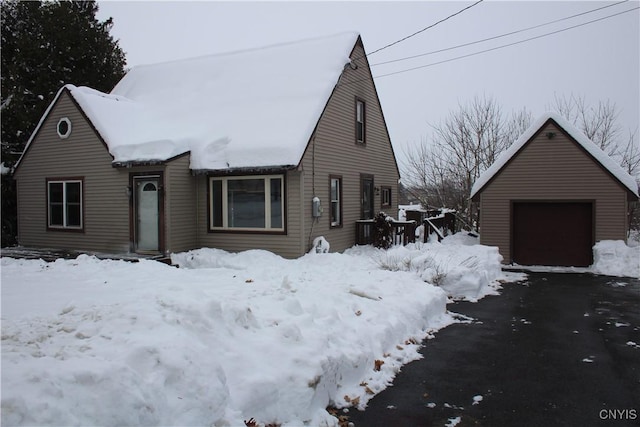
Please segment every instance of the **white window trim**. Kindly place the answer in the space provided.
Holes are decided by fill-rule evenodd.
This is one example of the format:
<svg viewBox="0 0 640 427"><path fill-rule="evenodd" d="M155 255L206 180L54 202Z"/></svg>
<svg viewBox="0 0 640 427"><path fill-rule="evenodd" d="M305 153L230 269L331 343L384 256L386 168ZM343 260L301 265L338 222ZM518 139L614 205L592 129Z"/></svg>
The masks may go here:
<svg viewBox="0 0 640 427"><path fill-rule="evenodd" d="M83 190L83 180L49 180L47 183L47 222L48 228L55 229L68 229L79 230L83 229ZM79 183L80 187L80 226L72 225L68 225L67 208L67 183ZM50 184L63 184L62 189L63 187L63 225L53 224L51 222L51 211L50 188Z"/></svg>
<svg viewBox="0 0 640 427"><path fill-rule="evenodd" d="M283 232L285 229L285 194L284 187L285 175L249 175L247 176L210 177L208 189L209 193L209 229L215 231L221 230L230 231L273 232ZM228 180L256 180L261 178L264 184L265 200L265 228L249 227L229 227L228 208ZM271 179L280 179L282 226L277 228L271 227L271 210L270 185ZM213 181L222 181L222 217L223 223L222 227L217 227L213 226L214 203L213 192Z"/></svg>

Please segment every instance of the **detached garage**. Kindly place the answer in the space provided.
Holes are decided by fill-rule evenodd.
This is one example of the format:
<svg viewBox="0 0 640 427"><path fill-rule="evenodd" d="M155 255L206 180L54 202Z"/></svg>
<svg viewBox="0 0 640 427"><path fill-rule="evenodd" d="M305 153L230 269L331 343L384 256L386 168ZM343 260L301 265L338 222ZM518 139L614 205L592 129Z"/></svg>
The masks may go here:
<svg viewBox="0 0 640 427"><path fill-rule="evenodd" d="M592 142L563 118L553 113L548 113L536 121L474 184L471 195L472 200L480 209L480 240L483 245L498 246L505 263L525 265L574 266L588 266L593 263L592 246L599 240L627 240L629 203L638 201L638 186L636 181Z"/></svg>

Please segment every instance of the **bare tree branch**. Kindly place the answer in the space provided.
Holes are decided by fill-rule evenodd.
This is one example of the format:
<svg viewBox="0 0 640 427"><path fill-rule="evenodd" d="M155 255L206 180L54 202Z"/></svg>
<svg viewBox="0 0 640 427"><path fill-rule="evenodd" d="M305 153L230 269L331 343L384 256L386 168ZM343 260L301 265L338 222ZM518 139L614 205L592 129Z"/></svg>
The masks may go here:
<svg viewBox="0 0 640 427"><path fill-rule="evenodd" d="M426 207L447 207L456 209L465 217L468 223L473 223L469 198L471 187L476 180L519 135L530 124L531 114L524 109L507 118L494 98L476 97L466 105L461 104L444 121L434 127L433 140L423 140L419 146L413 147L405 152L406 162L403 166L410 193Z"/></svg>

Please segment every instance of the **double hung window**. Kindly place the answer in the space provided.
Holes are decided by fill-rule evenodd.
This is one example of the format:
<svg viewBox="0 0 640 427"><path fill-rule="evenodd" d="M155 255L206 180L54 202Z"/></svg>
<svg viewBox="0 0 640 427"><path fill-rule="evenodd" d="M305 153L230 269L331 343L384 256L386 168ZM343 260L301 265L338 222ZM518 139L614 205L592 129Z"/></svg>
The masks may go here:
<svg viewBox="0 0 640 427"><path fill-rule="evenodd" d="M365 142L365 102L359 99L356 99L356 142L364 144Z"/></svg>
<svg viewBox="0 0 640 427"><path fill-rule="evenodd" d="M330 222L331 227L338 227L342 225L342 177L332 176L330 178L330 202L331 214Z"/></svg>
<svg viewBox="0 0 640 427"><path fill-rule="evenodd" d="M83 225L82 210L83 212L82 199L82 180L47 180L47 187L48 223L48 228L75 229L82 229Z"/></svg>
<svg viewBox="0 0 640 427"><path fill-rule="evenodd" d="M390 207L392 203L391 194L391 188L389 187L382 187L381 190L381 206L384 207Z"/></svg>

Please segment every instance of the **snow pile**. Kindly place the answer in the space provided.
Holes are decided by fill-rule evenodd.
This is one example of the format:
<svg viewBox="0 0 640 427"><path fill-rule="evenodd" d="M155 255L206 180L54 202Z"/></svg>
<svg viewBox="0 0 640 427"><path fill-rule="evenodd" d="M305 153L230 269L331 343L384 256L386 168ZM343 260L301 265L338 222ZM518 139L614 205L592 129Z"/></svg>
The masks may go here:
<svg viewBox="0 0 640 427"><path fill-rule="evenodd" d="M499 253L497 247L492 247L479 245L477 237L472 237L464 232L447 237L440 243L436 241L428 243L416 243L405 246L395 246L385 251L366 246L349 249L346 253L354 253L365 254L372 258L380 268L392 271L410 271L415 273L424 281L438 286L446 291L449 297L458 300L466 300L474 302L488 295L498 295L499 281L515 281L522 280L526 275L516 273L502 272L501 267L502 257Z"/></svg>
<svg viewBox="0 0 640 427"><path fill-rule="evenodd" d="M479 235L473 232L466 231L462 231L455 234L449 235L443 239L442 243L446 245L455 245L468 246L479 245Z"/></svg>
<svg viewBox="0 0 640 427"><path fill-rule="evenodd" d="M640 246L631 247L626 245L623 241L604 240L596 243L593 248L594 262L590 269L595 273L614 276L627 277L640 277Z"/></svg>
<svg viewBox="0 0 640 427"><path fill-rule="evenodd" d="M97 259L87 256L47 263L37 260L2 259L2 425L193 425L240 426L248 419L285 426L338 425L325 409L329 404L363 406L371 396L386 387L402 365L419 357L417 350L422 338L453 321L446 311L447 296L442 289L429 285L412 272L382 270L368 254L310 254L296 260L286 260L268 252L257 250L234 254L214 249L203 249L173 256L180 269L144 259L138 263ZM480 273L485 280L492 274Z"/></svg>
<svg viewBox="0 0 640 427"><path fill-rule="evenodd" d="M330 245L328 241L323 237L325 236L319 236L314 239L310 253L329 253L330 249Z"/></svg>

